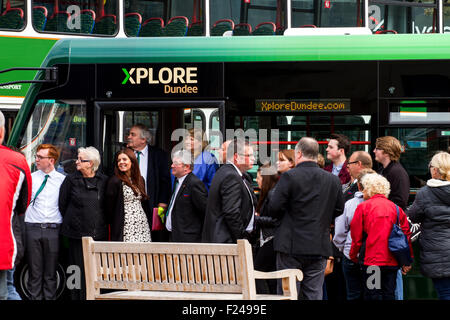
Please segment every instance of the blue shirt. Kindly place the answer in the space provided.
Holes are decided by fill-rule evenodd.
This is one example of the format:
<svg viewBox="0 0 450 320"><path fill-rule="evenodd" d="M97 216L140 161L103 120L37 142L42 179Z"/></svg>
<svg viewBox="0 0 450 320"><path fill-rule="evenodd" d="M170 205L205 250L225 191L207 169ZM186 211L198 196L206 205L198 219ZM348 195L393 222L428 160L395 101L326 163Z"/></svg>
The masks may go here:
<svg viewBox="0 0 450 320"><path fill-rule="evenodd" d="M213 178L215 174L218 169L218 161L212 153L204 151L194 160L194 167L193 172L205 185L208 192Z"/></svg>

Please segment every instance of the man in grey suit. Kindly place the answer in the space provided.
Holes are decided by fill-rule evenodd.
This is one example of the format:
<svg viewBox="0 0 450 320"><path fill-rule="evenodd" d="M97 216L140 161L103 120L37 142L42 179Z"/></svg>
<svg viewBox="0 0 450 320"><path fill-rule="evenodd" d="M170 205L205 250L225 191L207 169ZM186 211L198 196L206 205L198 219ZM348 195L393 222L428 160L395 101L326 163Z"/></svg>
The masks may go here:
<svg viewBox="0 0 450 320"><path fill-rule="evenodd" d="M228 147L227 158L227 163L221 166L213 178L209 192L202 237L202 242L221 243L236 243L237 240L244 238L253 231L253 227L256 199L253 189L251 185L245 176L245 172L252 168L255 160L252 147L249 142L242 139L234 139Z"/></svg>
<svg viewBox="0 0 450 320"><path fill-rule="evenodd" d="M297 284L300 299L311 300L321 300L323 295L323 288L324 275L327 259L332 253L330 238L330 227L333 220L343 212L344 204L341 184L339 178L319 167L317 161L319 146L316 140L305 136L297 144L295 150L295 157L296 167L282 174L279 181L275 187L269 206L270 215L280 219L280 225L276 231L274 238L274 249L277 253L277 270L297 268L302 270L304 277L303 281ZM281 281L278 290L281 294Z"/></svg>

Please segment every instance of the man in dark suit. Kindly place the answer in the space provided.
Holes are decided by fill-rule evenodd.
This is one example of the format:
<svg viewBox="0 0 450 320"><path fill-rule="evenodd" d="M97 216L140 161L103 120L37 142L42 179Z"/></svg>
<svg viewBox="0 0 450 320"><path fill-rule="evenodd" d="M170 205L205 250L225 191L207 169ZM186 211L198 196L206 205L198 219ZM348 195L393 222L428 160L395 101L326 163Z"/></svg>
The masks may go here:
<svg viewBox="0 0 450 320"><path fill-rule="evenodd" d="M193 162L191 158L191 154L186 150L176 151L172 158L172 173L175 177L174 186L171 200L167 212L166 222L166 227L170 234L169 241L178 242L201 242L202 230L206 207L207 199L207 192L204 183L192 173L193 166Z"/></svg>
<svg viewBox="0 0 450 320"><path fill-rule="evenodd" d="M242 139L235 139L228 145L227 159L227 163L221 166L213 178L209 192L202 238L202 242L223 243L235 243L239 239L245 238L253 229L254 218L256 199L251 185L243 174L248 170L252 168L255 160L252 147L249 142Z"/></svg>
<svg viewBox="0 0 450 320"><path fill-rule="evenodd" d="M300 299L315 300L322 300L323 291L324 273L328 257L332 254L330 238L330 226L336 217L342 214L344 207L343 196L339 178L319 167L317 161L319 146L316 140L305 136L297 144L295 150L296 167L282 174L274 190L269 205L269 213L280 220L280 225L276 231L274 238L274 249L277 253L277 269L297 268L302 270L304 277L303 281L297 284ZM281 294L281 280L278 290Z"/></svg>
<svg viewBox="0 0 450 320"><path fill-rule="evenodd" d="M149 196L148 204L150 209L160 207L166 209L170 199L171 193L171 185L169 165L169 159L167 153L161 149L150 145L151 137L151 133L145 125L141 124L135 124L131 129L127 138L128 142L127 146L134 150L140 168L141 174L145 181L147 195ZM167 236L164 232L156 231L152 231L152 241L167 241ZM153 217L148 217L150 224Z"/></svg>

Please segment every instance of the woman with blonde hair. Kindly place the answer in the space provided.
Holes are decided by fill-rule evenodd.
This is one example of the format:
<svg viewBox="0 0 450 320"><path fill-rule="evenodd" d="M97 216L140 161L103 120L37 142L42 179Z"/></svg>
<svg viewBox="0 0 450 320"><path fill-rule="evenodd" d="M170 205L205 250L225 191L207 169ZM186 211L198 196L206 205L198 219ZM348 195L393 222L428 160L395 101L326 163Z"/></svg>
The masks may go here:
<svg viewBox="0 0 450 320"><path fill-rule="evenodd" d="M410 265L400 265L388 248L388 240L394 224L398 223L404 234L407 236L412 257L412 248L410 240L410 235L409 226L406 215L403 210L387 198L390 192L390 185L386 178L378 174L366 174L362 178L360 182L363 188L363 197L365 201L358 205L351 222L350 227L352 242L349 255L353 262L362 264L363 283L367 283L368 279L374 272L367 272L369 266L377 266L381 277L380 288L369 288L369 286L364 286L364 298L368 300L395 300L396 276L400 266L404 274L410 270Z"/></svg>
<svg viewBox="0 0 450 320"><path fill-rule="evenodd" d="M444 300L450 300L450 227L448 222L450 221L450 154L442 151L435 154L429 164L429 170L432 178L426 182L428 183L418 191L414 202L407 213L413 223L421 223L421 232L419 237L420 251L420 268L422 273L427 277L431 278L438 294L439 299Z"/></svg>

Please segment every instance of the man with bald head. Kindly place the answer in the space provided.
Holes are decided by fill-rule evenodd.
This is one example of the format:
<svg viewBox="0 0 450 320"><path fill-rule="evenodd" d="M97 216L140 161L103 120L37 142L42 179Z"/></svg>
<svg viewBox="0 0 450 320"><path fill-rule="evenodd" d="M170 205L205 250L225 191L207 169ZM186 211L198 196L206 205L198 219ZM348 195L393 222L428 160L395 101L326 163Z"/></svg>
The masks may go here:
<svg viewBox="0 0 450 320"><path fill-rule="evenodd" d="M344 197L344 201L348 201L348 200L353 198L355 193L358 191L357 178L363 169L372 169L373 162L370 154L364 151L355 151L350 157L346 165L351 177L351 181L347 184L343 186Z"/></svg>
<svg viewBox="0 0 450 320"><path fill-rule="evenodd" d="M330 238L330 226L335 217L343 213L344 205L341 183L338 177L320 168L317 164L319 146L316 140L305 136L297 144L295 150L295 159L296 167L282 174L276 186L269 204L269 214L280 220L280 225L276 231L274 238L274 249L277 254L277 269L297 268L302 270L304 277L302 282L297 284L299 299L312 300L321 300L323 296L323 289L324 275L327 259L332 253ZM278 293L281 294L281 280L278 285Z"/></svg>

